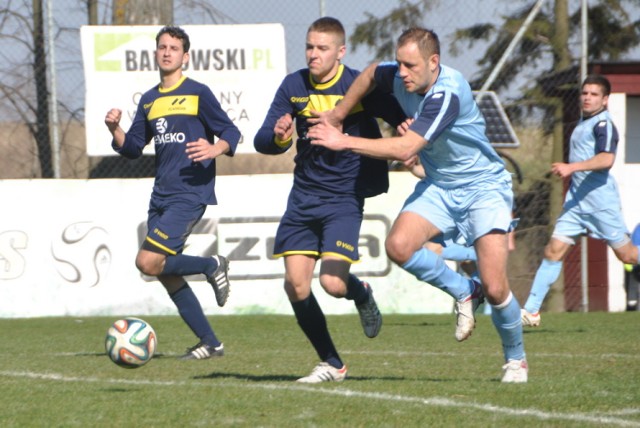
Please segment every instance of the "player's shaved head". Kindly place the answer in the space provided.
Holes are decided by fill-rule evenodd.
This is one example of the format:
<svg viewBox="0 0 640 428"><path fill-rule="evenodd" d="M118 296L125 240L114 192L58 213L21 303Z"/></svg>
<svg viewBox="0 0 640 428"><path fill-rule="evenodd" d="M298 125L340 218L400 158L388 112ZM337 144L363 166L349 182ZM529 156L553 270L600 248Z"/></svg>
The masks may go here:
<svg viewBox="0 0 640 428"><path fill-rule="evenodd" d="M339 45L345 45L345 31L343 26L341 22L335 18L329 17L322 17L313 22L308 29L307 34L310 32L329 33L334 34L339 37L337 37Z"/></svg>

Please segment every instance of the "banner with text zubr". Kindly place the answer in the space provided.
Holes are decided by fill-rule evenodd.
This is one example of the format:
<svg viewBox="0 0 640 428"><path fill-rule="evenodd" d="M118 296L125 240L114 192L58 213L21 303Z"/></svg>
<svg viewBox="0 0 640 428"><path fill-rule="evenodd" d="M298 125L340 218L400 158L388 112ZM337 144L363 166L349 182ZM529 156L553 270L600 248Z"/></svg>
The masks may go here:
<svg viewBox="0 0 640 428"><path fill-rule="evenodd" d="M0 224L0 317L177 314L176 309L162 286L155 278L145 277L134 267L136 254L146 234L146 213L153 179L101 179L97 180L0 180L4 201ZM279 220L284 211L292 181L292 174L251 176L221 176L216 179L217 206L210 206L188 239L185 254L208 256L219 253L230 260L231 293L225 308L218 307L211 287L202 274L187 278L207 314L230 314L263 313L293 314L283 288L284 262L272 256L273 243ZM409 173L392 173L390 192L367 200L359 245L361 262L352 265L352 272L371 283L382 313L440 313L452 311L453 300L445 293L418 280L390 262L384 250L384 240L406 196L411 192L417 180ZM328 296L320 287L316 275L312 286L323 309L327 314L357 313L353 302ZM24 197L38 194L37 199Z"/></svg>
<svg viewBox="0 0 640 428"><path fill-rule="evenodd" d="M186 25L182 27L188 33L191 43L189 63L184 68L185 75L209 86L223 108L242 133L243 137L237 153L252 153L254 136L264 119L271 101L286 72L286 63L284 29L281 24L256 24L252 25ZM115 155L110 145L111 136L104 124L104 117L109 109L118 108L123 111L122 128L128 130L136 110L140 96L159 82L159 74L155 61L155 37L161 26L82 26L81 37L86 89L85 111L87 151L92 156ZM149 144L144 153L153 153L153 144Z"/></svg>

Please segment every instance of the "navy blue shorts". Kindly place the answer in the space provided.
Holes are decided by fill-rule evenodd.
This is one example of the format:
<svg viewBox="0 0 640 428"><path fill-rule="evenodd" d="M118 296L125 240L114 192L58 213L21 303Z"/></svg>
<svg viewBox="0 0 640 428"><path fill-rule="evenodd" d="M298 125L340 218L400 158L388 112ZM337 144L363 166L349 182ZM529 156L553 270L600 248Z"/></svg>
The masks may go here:
<svg viewBox="0 0 640 428"><path fill-rule="evenodd" d="M303 193L294 189L290 193L286 211L280 222L276 236L274 247L274 257L302 254L319 257L326 256L335 256L352 263L359 260L358 242L363 213L364 200L356 197L320 197Z"/></svg>
<svg viewBox="0 0 640 428"><path fill-rule="evenodd" d="M172 255L178 254L182 252L186 241L196 223L202 218L206 209L206 205L198 202L175 198L163 199L152 197L149 206L147 224L148 229L146 238L143 244L143 248L151 251L163 254Z"/></svg>

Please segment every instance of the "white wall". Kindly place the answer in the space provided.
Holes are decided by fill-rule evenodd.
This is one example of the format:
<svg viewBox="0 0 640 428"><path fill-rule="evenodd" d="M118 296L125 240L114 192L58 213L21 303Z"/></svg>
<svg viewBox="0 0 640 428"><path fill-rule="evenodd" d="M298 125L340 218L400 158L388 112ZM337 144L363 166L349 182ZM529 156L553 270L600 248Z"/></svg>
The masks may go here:
<svg viewBox="0 0 640 428"><path fill-rule="evenodd" d="M0 180L2 207L0 211L0 317L175 314L175 308L159 283L141 277L134 265L135 256L145 232L146 212L153 179L106 180ZM283 261L270 259L267 243L274 236L279 218L284 211L292 179L290 174L263 176L218 176L216 190L220 205L209 207L203 220L188 241L187 254L210 254L218 246L218 252L230 257L232 290L227 305L221 309L217 307L211 288L201 277L188 279L208 314L273 313L292 313L283 289ZM362 262L354 265L352 271L372 283L381 310L385 313L443 313L452 311L452 301L446 294L417 280L389 262L384 251L384 239L404 200L417 181L409 173L391 173L391 190L387 194L368 200L361 235ZM354 304L328 297L314 280L317 298L328 314L355 313Z"/></svg>
<svg viewBox="0 0 640 428"><path fill-rule="evenodd" d="M615 163L611 171L617 181L619 188L624 218L630 233L640 221L640 164L628 162L626 158L629 150L635 151L633 158L638 159L637 152L640 148L638 140L632 141L628 139L628 129L636 129L627 120L640 118L640 111L637 103L628 104L626 95L622 93L610 94L609 103L609 109L620 135ZM616 257L609 247L608 252L609 288L609 311L624 311L626 307L626 295L624 287L624 280L623 265ZM627 143L636 145L633 147L627 147ZM627 110L630 105L634 106L632 110Z"/></svg>

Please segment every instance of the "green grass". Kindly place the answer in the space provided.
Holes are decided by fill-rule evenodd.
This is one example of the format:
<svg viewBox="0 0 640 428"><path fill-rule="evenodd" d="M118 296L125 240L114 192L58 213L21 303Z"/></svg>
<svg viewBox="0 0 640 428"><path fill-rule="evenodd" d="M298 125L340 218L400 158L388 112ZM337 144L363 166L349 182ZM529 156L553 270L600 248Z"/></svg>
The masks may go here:
<svg viewBox="0 0 640 428"><path fill-rule="evenodd" d="M104 334L114 318L53 318L0 320L0 387L2 398L0 417L1 427L26 426L241 426L254 427L320 426L361 427L472 426L565 427L603 426L640 427L640 313L544 313L542 327L524 331L530 369L530 381L526 384L500 384L502 359L498 337L488 316L479 315L478 326L470 340L458 344L453 337L454 315L386 315L381 335L373 340L364 337L356 316L328 316L328 320L335 342L349 368L349 378L341 384L299 385L293 380L308 373L318 361L292 316L215 316L210 318L219 337L225 342L225 357L202 361L182 362L174 358L195 343L190 333L178 317L145 317L154 327L160 340L156 357L144 367L133 370L122 369L111 363L104 353Z"/></svg>

